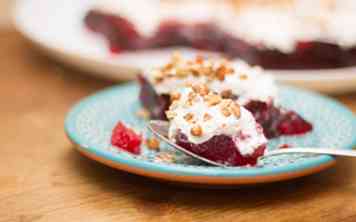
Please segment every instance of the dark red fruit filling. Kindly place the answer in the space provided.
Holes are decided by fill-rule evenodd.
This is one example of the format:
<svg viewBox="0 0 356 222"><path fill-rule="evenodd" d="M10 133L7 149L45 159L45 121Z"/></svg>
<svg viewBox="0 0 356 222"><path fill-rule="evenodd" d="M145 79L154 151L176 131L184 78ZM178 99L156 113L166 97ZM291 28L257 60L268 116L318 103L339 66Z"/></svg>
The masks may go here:
<svg viewBox="0 0 356 222"><path fill-rule="evenodd" d="M296 113L292 111L282 109L282 108L274 106L272 103L270 104L258 101L252 101L245 106L246 110L247 109L253 114L256 120L263 128L264 133L267 138L275 138L279 136L288 135L300 135L309 132L313 129L312 125ZM150 113L152 119L157 119L166 120L165 112L168 108L170 104L170 100L168 95L158 95L151 85L143 76L139 76L139 80L141 87L140 96L140 100L142 104Z"/></svg>
<svg viewBox="0 0 356 222"><path fill-rule="evenodd" d="M152 38L147 38L140 35L132 23L126 19L116 15L106 14L99 11L91 10L85 18L85 23L88 28L93 31L104 35L108 41L112 52L117 53L128 50L133 50L168 47L175 46L185 46L205 50L220 52L231 58L241 58L253 65L259 65L268 69L309 69L332 68L351 66L356 64L356 48L346 49L340 47L334 44L318 42L300 42L294 52L287 54L276 50L272 50L261 47L256 47L242 40L237 38L221 29L217 26L211 23L201 23L189 25L180 23L176 21L163 21Z"/></svg>
<svg viewBox="0 0 356 222"><path fill-rule="evenodd" d="M284 135L297 135L304 134L312 130L312 125L297 114L293 111L285 110L275 106L272 104L268 104L264 102L256 101L251 101L244 107L247 109L253 114L257 122L260 123L264 130L264 133L267 138L273 138Z"/></svg>
<svg viewBox="0 0 356 222"><path fill-rule="evenodd" d="M265 144L261 146L256 149L253 154L246 156L241 155L233 140L230 136L225 135L221 135L215 136L203 143L199 144L194 144L188 141L187 136L181 133L177 133L176 140L177 144L185 149L190 151L200 156L213 161L223 164L233 166L244 166L249 165L253 166L256 165L258 158L263 155L266 148Z"/></svg>
<svg viewBox="0 0 356 222"><path fill-rule="evenodd" d="M123 149L133 154L139 155L141 151L140 147L142 140L142 139L141 135L136 134L133 130L127 127L121 122L119 122L114 129L112 133L111 142L112 145L119 148Z"/></svg>

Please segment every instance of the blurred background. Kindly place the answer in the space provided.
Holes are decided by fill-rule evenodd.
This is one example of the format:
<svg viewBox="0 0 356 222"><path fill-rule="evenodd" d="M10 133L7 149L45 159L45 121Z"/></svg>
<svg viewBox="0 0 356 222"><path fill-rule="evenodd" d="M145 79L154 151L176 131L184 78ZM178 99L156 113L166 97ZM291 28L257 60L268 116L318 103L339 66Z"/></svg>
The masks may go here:
<svg viewBox="0 0 356 222"><path fill-rule="evenodd" d="M125 82L133 76L124 73L139 72L116 64L117 57L110 54L106 43L100 36L93 36L82 30L84 15L72 24L71 12L81 6L76 0L22 0L21 2L40 2L40 4L26 4L25 13L18 24L31 24L15 28L11 23L12 7L16 0L0 0L0 102L0 148L1 152L0 171L0 221L38 222L47 221L121 221L126 218L130 221L155 221L154 217L161 217L167 221L216 221L216 218L225 218L229 221L236 221L236 217L244 221L259 221L262 217L267 221L318 221L311 218L316 217L323 221L356 221L356 199L355 201L356 183L355 160L343 159L333 170L300 180L256 188L216 192L166 186L108 168L80 156L66 137L63 128L65 117L72 106L81 99L107 87ZM279 77L281 81L293 83L299 86L317 89L327 92L334 92L330 96L356 112L356 74L353 68L336 72L332 70L311 72L307 75L293 72ZM140 63L144 66L159 55L141 57L131 54L121 58L124 64ZM68 7L68 16L60 16L42 9L51 5ZM72 33L62 30L61 22L68 22L73 25ZM53 7L55 12L60 12L60 7ZM49 30L48 22L55 22ZM47 32L57 30L54 34Z"/></svg>
<svg viewBox="0 0 356 222"><path fill-rule="evenodd" d="M11 20L11 10L10 10L14 3L14 1L12 0L1 0L0 3L0 26L5 27L6 27L10 26Z"/></svg>

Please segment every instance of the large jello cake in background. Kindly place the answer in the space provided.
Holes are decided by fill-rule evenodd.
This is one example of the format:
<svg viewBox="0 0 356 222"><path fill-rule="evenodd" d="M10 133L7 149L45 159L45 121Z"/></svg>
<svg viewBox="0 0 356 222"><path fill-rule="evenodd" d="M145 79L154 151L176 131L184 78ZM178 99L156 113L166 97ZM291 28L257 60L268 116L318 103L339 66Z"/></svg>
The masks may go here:
<svg viewBox="0 0 356 222"><path fill-rule="evenodd" d="M241 58L253 65L258 65L270 69L308 69L333 68L351 66L356 64L356 7L356 1L348 0L219 0L187 0L183 1L163 0L102 0L85 15L84 22L86 27L107 39L112 53L181 46L210 51L218 52L230 58Z"/></svg>

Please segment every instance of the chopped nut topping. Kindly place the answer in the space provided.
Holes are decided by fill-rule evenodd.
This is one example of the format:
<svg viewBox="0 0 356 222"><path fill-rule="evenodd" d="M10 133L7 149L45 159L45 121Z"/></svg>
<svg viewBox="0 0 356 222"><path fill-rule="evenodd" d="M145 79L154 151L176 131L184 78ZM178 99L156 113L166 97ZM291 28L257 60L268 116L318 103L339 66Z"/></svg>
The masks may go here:
<svg viewBox="0 0 356 222"><path fill-rule="evenodd" d="M181 96L182 95L178 92L172 92L170 95L170 99L172 102L176 100L179 100Z"/></svg>
<svg viewBox="0 0 356 222"><path fill-rule="evenodd" d="M242 74L238 77L242 80L247 80L248 78L249 77L245 74Z"/></svg>
<svg viewBox="0 0 356 222"><path fill-rule="evenodd" d="M225 90L221 92L221 97L225 99L227 99L232 98L233 94L232 90Z"/></svg>
<svg viewBox="0 0 356 222"><path fill-rule="evenodd" d="M150 114L148 110L143 108L141 109L136 113L138 117L145 119L148 119L150 116Z"/></svg>
<svg viewBox="0 0 356 222"><path fill-rule="evenodd" d="M235 71L231 68L229 68L224 64L223 64L217 69L216 74L217 78L221 81L223 81L224 80L226 75L232 74Z"/></svg>
<svg viewBox="0 0 356 222"><path fill-rule="evenodd" d="M187 70L181 68L177 68L179 69L176 69L176 75L181 78L185 78L188 74Z"/></svg>
<svg viewBox="0 0 356 222"><path fill-rule="evenodd" d="M218 95L214 94L210 94L206 96L205 95L205 100L209 106L213 106L219 104L221 101L221 97Z"/></svg>
<svg viewBox="0 0 356 222"><path fill-rule="evenodd" d="M163 75L157 75L153 77L155 78L154 79L155 83L161 83L164 79Z"/></svg>
<svg viewBox="0 0 356 222"><path fill-rule="evenodd" d="M185 104L184 105L185 108L188 108L192 106L193 104L193 100L187 100Z"/></svg>
<svg viewBox="0 0 356 222"><path fill-rule="evenodd" d="M201 55L197 55L195 61L197 62L195 63L202 64L204 61L204 57Z"/></svg>
<svg viewBox="0 0 356 222"><path fill-rule="evenodd" d="M231 108L232 113L236 116L234 117L240 118L241 114L240 106L239 105L235 103L235 104L232 105Z"/></svg>
<svg viewBox="0 0 356 222"><path fill-rule="evenodd" d="M189 71L196 77L198 77L200 75L199 70L194 68L190 68Z"/></svg>
<svg viewBox="0 0 356 222"><path fill-rule="evenodd" d="M189 122L193 120L194 116L192 113L189 113L185 115L184 118L187 122Z"/></svg>
<svg viewBox="0 0 356 222"><path fill-rule="evenodd" d="M212 76L214 75L214 71L212 66L208 66L206 67L201 67L199 68L199 72L201 75Z"/></svg>
<svg viewBox="0 0 356 222"><path fill-rule="evenodd" d="M220 66L217 70L216 74L218 79L221 81L225 80L226 71L226 67L224 66Z"/></svg>
<svg viewBox="0 0 356 222"><path fill-rule="evenodd" d="M172 63L167 63L162 69L163 72L165 72L169 71L174 68L174 64Z"/></svg>
<svg viewBox="0 0 356 222"><path fill-rule="evenodd" d="M231 114L231 113L228 107L222 107L221 111L222 113L225 117L229 117Z"/></svg>
<svg viewBox="0 0 356 222"><path fill-rule="evenodd" d="M162 81L166 78L174 78L172 77L180 78L184 78L191 74L196 77L203 76L207 77L208 81L212 81L216 79L223 81L227 75L232 74L234 71L232 67L224 60L216 63L208 59L206 59L202 56L198 56L193 60L184 60L179 53L175 53L172 57L170 62L166 64L166 65L159 69L153 72L159 72L158 76L154 74L156 83L160 83Z"/></svg>
<svg viewBox="0 0 356 222"><path fill-rule="evenodd" d="M168 110L167 112L166 110L166 115L168 119L172 119L177 116L177 113L170 110Z"/></svg>
<svg viewBox="0 0 356 222"><path fill-rule="evenodd" d="M187 105L191 106L192 104L193 106L193 102L196 98L197 94L193 92L190 92L188 95Z"/></svg>
<svg viewBox="0 0 356 222"><path fill-rule="evenodd" d="M162 152L157 154L154 161L156 162L169 163L173 163L175 162L175 158L173 154L166 152Z"/></svg>
<svg viewBox="0 0 356 222"><path fill-rule="evenodd" d="M203 117L204 122L205 121L207 121L213 118L212 117L210 114L206 113L205 113Z"/></svg>
<svg viewBox="0 0 356 222"><path fill-rule="evenodd" d="M203 131L201 127L202 126L197 125L195 127L194 125L191 129L191 134L194 136L198 137L202 136L203 132Z"/></svg>
<svg viewBox="0 0 356 222"><path fill-rule="evenodd" d="M160 144L159 140L158 140L155 138L149 138L146 140L146 144L148 148L152 150L157 150L155 151L159 150L160 146Z"/></svg>
<svg viewBox="0 0 356 222"><path fill-rule="evenodd" d="M208 94L210 90L209 89L205 84L201 84L199 85L195 85L192 87L194 91L195 92L199 94L200 96L204 96Z"/></svg>
<svg viewBox="0 0 356 222"><path fill-rule="evenodd" d="M192 88L195 93L198 93L200 89L201 85L193 85Z"/></svg>
<svg viewBox="0 0 356 222"><path fill-rule="evenodd" d="M193 87L193 84L189 82L188 82L183 85L186 87Z"/></svg>
<svg viewBox="0 0 356 222"><path fill-rule="evenodd" d="M190 99L194 99L196 97L196 93L193 91L194 92L189 92L188 97Z"/></svg>
<svg viewBox="0 0 356 222"><path fill-rule="evenodd" d="M187 60L187 65L190 66L192 66L194 63L194 61L190 60L188 62Z"/></svg>
<svg viewBox="0 0 356 222"><path fill-rule="evenodd" d="M172 110L176 109L178 107L179 103L177 100L174 100L170 106L169 109Z"/></svg>
<svg viewBox="0 0 356 222"><path fill-rule="evenodd" d="M175 64L176 64L182 61L182 56L180 52L177 51L173 53L172 58L172 63Z"/></svg>

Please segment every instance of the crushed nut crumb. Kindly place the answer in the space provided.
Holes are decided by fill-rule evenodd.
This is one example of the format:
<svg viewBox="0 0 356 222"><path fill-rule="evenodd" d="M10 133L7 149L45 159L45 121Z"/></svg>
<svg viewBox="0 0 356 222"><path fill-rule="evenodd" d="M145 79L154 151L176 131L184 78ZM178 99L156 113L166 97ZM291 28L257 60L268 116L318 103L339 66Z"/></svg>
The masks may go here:
<svg viewBox="0 0 356 222"><path fill-rule="evenodd" d="M195 85L192 87L195 93L197 93L201 96L203 96L207 95L210 91L208 87L204 84L198 84L200 85Z"/></svg>
<svg viewBox="0 0 356 222"><path fill-rule="evenodd" d="M198 56L192 60L184 60L179 53L175 53L172 57L170 62L165 65L161 68L152 72L158 72L153 74L155 82L158 83L162 82L166 78L170 78L175 77L180 78L184 78L191 74L192 75L197 77L202 76L206 76L208 81L212 81L216 79L223 81L227 75L234 73L233 69L226 60L220 61L216 63L212 60L206 59L202 56Z"/></svg>
<svg viewBox="0 0 356 222"><path fill-rule="evenodd" d="M225 99L227 99L232 98L233 94L232 90L223 90L221 93L221 97Z"/></svg>
<svg viewBox="0 0 356 222"><path fill-rule="evenodd" d="M198 125L196 125L192 127L191 130L191 134L194 136L198 137L202 136L203 132L202 127Z"/></svg>
<svg viewBox="0 0 356 222"><path fill-rule="evenodd" d="M219 104L221 101L221 97L218 95L214 94L210 94L206 96L205 95L205 100L209 106L213 106Z"/></svg>
<svg viewBox="0 0 356 222"><path fill-rule="evenodd" d="M166 112L166 116L168 119L172 119L177 116L177 113L173 111L169 110L167 111Z"/></svg>
<svg viewBox="0 0 356 222"><path fill-rule="evenodd" d="M232 105L231 108L232 113L236 116L234 117L240 118L241 114L240 106L239 105L235 103L235 104Z"/></svg>
<svg viewBox="0 0 356 222"><path fill-rule="evenodd" d="M195 61L197 64L203 64L204 60L204 57L201 55L197 55Z"/></svg>
<svg viewBox="0 0 356 222"><path fill-rule="evenodd" d="M175 101L180 99L181 95L179 92L173 92L170 94L170 98L171 102Z"/></svg>
<svg viewBox="0 0 356 222"><path fill-rule="evenodd" d="M182 68L177 68L176 71L176 75L180 78L184 78L188 76L188 74L187 70L186 70Z"/></svg>
<svg viewBox="0 0 356 222"><path fill-rule="evenodd" d="M155 150L155 151L159 150L160 146L160 144L159 140L158 140L155 138L148 138L146 141L146 143L147 147L151 150Z"/></svg>
<svg viewBox="0 0 356 222"><path fill-rule="evenodd" d="M191 122L193 120L194 116L192 113L187 113L184 117L184 118L187 122Z"/></svg>
<svg viewBox="0 0 356 222"><path fill-rule="evenodd" d="M238 77L242 80L247 80L248 78L249 77L245 74L242 74Z"/></svg>
<svg viewBox="0 0 356 222"><path fill-rule="evenodd" d="M229 107L225 107L225 106L221 108L221 110L222 114L226 117L228 117L232 114L229 109Z"/></svg>
<svg viewBox="0 0 356 222"><path fill-rule="evenodd" d="M213 118L212 117L210 114L206 113L205 113L203 117L204 122L205 121L207 121Z"/></svg>
<svg viewBox="0 0 356 222"><path fill-rule="evenodd" d="M171 153L165 152L161 152L157 154L154 160L155 162L166 163L173 163L177 160L175 160L175 156Z"/></svg>
<svg viewBox="0 0 356 222"><path fill-rule="evenodd" d="M148 110L143 108L139 110L138 110L136 114L137 116L143 119L148 119L150 116L150 114Z"/></svg>

